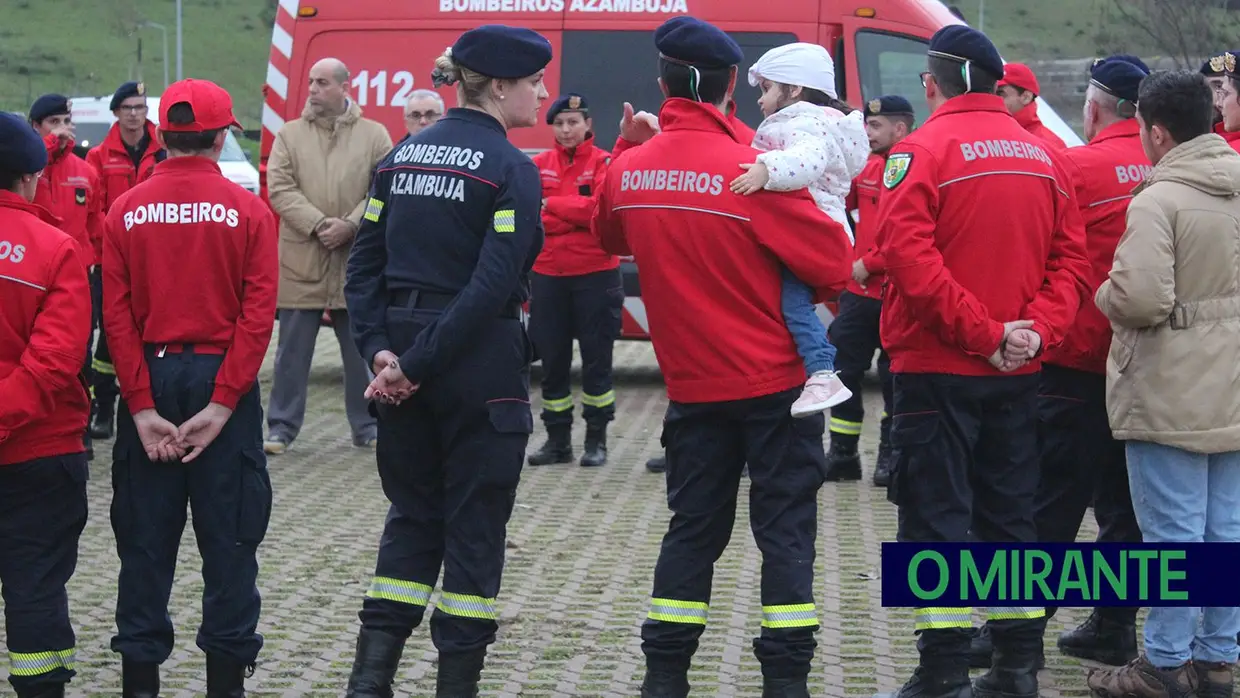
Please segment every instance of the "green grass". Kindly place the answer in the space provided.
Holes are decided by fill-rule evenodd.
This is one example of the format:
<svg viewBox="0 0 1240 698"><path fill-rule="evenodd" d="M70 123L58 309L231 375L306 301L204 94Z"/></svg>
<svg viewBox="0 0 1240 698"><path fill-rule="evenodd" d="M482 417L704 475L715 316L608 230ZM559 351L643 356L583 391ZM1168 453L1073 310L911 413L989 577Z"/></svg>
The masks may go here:
<svg viewBox="0 0 1240 698"><path fill-rule="evenodd" d="M34 97L53 90L72 95L108 95L124 80L141 76L155 95L163 90L162 35L156 28L132 29L149 20L167 26L171 80L175 78L175 4L173 0L4 0L3 20L0 24L0 72L8 78L0 82L0 109L25 112ZM232 92L239 117L247 128L258 129L275 0L184 0L184 75L212 79ZM985 0L985 28L1009 60L1023 60L1088 57L1102 53L1108 40L1099 40L1102 0ZM970 22L977 26L980 0L948 0L960 7ZM1135 42L1123 47L1144 56L1159 53L1154 47ZM137 38L142 40L142 64L137 63Z"/></svg>

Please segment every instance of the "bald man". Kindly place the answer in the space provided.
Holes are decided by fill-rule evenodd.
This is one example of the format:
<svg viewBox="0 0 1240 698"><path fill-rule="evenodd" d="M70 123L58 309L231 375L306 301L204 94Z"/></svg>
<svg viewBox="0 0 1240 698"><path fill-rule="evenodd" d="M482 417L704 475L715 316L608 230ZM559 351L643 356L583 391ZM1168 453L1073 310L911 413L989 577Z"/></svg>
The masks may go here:
<svg viewBox="0 0 1240 698"><path fill-rule="evenodd" d="M308 75L309 95L301 118L287 122L277 134L268 163L268 186L270 202L280 218L280 250L281 272L278 303L278 346L268 412L268 436L263 448L269 455L283 454L299 434L304 418L310 369L324 308L328 312L342 355L346 413L355 447L373 448L376 437L376 425L364 395L370 380L368 369L351 338L343 292L345 269L353 238L364 212L371 171L392 145L387 129L378 122L362 117L361 107L349 97L350 74L345 64L334 58L324 58L314 64Z"/></svg>

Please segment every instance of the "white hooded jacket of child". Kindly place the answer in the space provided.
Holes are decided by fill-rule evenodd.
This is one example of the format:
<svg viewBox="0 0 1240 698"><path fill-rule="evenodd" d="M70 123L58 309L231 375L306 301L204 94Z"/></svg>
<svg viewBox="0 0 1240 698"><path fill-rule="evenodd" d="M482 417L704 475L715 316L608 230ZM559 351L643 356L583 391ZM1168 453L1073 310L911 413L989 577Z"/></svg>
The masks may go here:
<svg viewBox="0 0 1240 698"><path fill-rule="evenodd" d="M842 225L852 238L844 202L853 182L864 167L871 153L862 113L858 110L842 117L829 114L827 108L806 102L796 102L767 117L758 128L752 146L764 152L756 159L768 168L769 180L765 188L780 192L808 188L820 209ZM833 62L825 49L815 44L793 43L770 50L749 70L749 82L756 87L762 78L784 84L814 88L836 99Z"/></svg>

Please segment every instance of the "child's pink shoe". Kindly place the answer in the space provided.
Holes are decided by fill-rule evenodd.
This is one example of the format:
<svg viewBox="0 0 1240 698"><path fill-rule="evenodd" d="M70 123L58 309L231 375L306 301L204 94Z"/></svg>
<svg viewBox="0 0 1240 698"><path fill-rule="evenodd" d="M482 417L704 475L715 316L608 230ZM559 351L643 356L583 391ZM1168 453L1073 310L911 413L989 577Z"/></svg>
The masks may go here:
<svg viewBox="0 0 1240 698"><path fill-rule="evenodd" d="M810 376L801 395L791 407L791 415L795 418L801 418L822 412L846 401L852 397L852 392L841 382L836 371L821 371Z"/></svg>

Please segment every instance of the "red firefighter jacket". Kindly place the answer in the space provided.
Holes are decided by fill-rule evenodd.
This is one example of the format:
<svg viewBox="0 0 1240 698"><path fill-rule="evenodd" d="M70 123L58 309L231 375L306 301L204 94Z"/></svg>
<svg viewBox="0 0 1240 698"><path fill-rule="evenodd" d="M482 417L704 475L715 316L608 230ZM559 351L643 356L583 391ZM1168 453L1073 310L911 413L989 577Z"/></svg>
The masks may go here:
<svg viewBox="0 0 1240 698"><path fill-rule="evenodd" d="M121 137L119 124L114 124L105 138L99 145L88 152L87 161L97 172L103 185L103 209L106 214L114 204L118 198L134 186L150 177L157 162L163 158L164 152L160 144L156 127L153 122L148 121L146 127L150 140L139 166L135 168L133 161Z"/></svg>
<svg viewBox="0 0 1240 698"><path fill-rule="evenodd" d="M1067 147L1065 142L1049 128L1045 126L1037 115L1037 105L1036 100L1014 115L1017 123L1028 132L1044 140L1055 148L1063 150Z"/></svg>
<svg viewBox="0 0 1240 698"><path fill-rule="evenodd" d="M1128 119L1105 128L1089 144L1064 150L1065 168L1073 180L1086 231L1086 244L1091 266L1087 281L1087 293L1083 296L1078 314L1062 344L1047 351L1045 361L1051 364L1104 375L1112 334L1110 323L1093 302L1094 295L1111 270L1117 245L1126 228L1126 216L1133 189L1143 181L1152 168L1143 150L1136 119Z"/></svg>
<svg viewBox="0 0 1240 698"><path fill-rule="evenodd" d="M920 128L891 149L879 203L880 243L886 262L888 284L880 326L882 343L890 356L892 372L933 373L980 376L1000 374L987 360L1000 346L1005 321L1031 320L1047 349L1062 341L1077 313L1089 275L1084 230L1070 180L1050 146L1027 133L1007 115L1000 97L994 95L968 94L948 100ZM1013 373L1031 373L1040 369L1040 357Z"/></svg>
<svg viewBox="0 0 1240 698"><path fill-rule="evenodd" d="M91 304L86 268L74 239L52 225L57 219L42 207L29 203L13 192L0 191L0 466L84 451L83 438L90 409L90 400L82 373L91 325Z"/></svg>
<svg viewBox="0 0 1240 698"><path fill-rule="evenodd" d="M758 152L749 145L752 138L737 133L731 121L709 105L676 98L665 101L659 114L663 132L612 162L595 212L594 228L605 249L616 255L633 255L639 267L651 338L672 401L691 403L739 400L777 393L803 384L806 372L781 313L781 266L786 265L802 280L832 296L844 288L850 273L851 245L845 229L818 209L808 191L784 192L761 191L751 196L734 195L727 185L744 171L738 165L754 161Z"/></svg>
<svg viewBox="0 0 1240 698"><path fill-rule="evenodd" d="M1240 153L1240 131L1230 132L1226 131L1223 123L1220 122L1215 125L1214 130L1215 133L1221 136L1236 150Z"/></svg>
<svg viewBox="0 0 1240 698"><path fill-rule="evenodd" d="M852 293L880 300L885 279L883 258L876 239L878 202L886 156L872 154L861 172L854 181L846 202L846 211L857 210L857 220L855 232L855 257L861 260L869 274L864 286L851 279L846 289Z"/></svg>
<svg viewBox="0 0 1240 698"><path fill-rule="evenodd" d="M60 221L59 228L72 237L79 247L81 260L89 267L97 264L101 242L103 215L103 193L98 172L82 158L73 153L73 142L68 142L63 150L56 135L48 135L44 140L48 155L48 163L39 182L34 202L52 212Z"/></svg>
<svg viewBox="0 0 1240 698"><path fill-rule="evenodd" d="M194 344L227 351L217 375L211 401L231 409L254 384L273 331L278 275L277 237L271 213L264 202L224 177L215 163L206 158L187 156L162 161L149 179L120 197L113 205L105 224L103 275L103 321L122 394L132 414L154 406L143 345Z"/></svg>
<svg viewBox="0 0 1240 698"><path fill-rule="evenodd" d="M546 238L542 250L533 267L534 272L551 276L578 276L618 268L618 258L603 251L597 239L589 230L597 198L596 193L604 178L611 154L595 146L592 135L571 151L557 143L554 149L537 154L532 159L540 170L544 203L542 217Z"/></svg>

